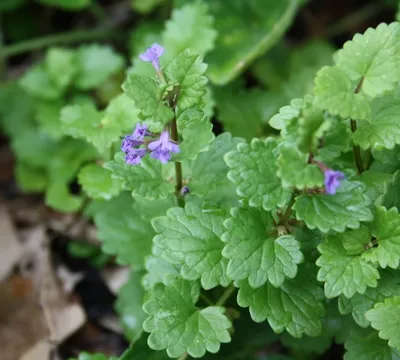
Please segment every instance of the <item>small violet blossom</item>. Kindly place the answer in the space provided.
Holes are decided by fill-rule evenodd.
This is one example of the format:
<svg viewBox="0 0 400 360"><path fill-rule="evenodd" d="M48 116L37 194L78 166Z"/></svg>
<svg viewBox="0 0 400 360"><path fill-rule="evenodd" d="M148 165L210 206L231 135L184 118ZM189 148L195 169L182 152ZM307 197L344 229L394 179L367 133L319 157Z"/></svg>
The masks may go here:
<svg viewBox="0 0 400 360"><path fill-rule="evenodd" d="M127 154L125 158L126 163L130 165L135 165L139 164L141 160L146 154L147 150L143 148L138 148L140 149L133 149L128 153Z"/></svg>
<svg viewBox="0 0 400 360"><path fill-rule="evenodd" d="M170 141L169 132L164 130L161 134L159 139L148 144L148 148L152 151L150 155L152 157L159 160L162 163L167 163L171 158L171 153L178 153L180 150L178 145Z"/></svg>
<svg viewBox="0 0 400 360"><path fill-rule="evenodd" d="M138 123L132 135L126 135L123 139L123 141L121 146L121 150L127 154L134 148L139 146L143 143L144 137L144 136L148 135L147 128L146 124L142 125Z"/></svg>
<svg viewBox="0 0 400 360"><path fill-rule="evenodd" d="M137 122L136 127L132 135L136 141L137 140L143 141L144 137L148 135L147 126L146 124L140 125L142 124L138 123Z"/></svg>
<svg viewBox="0 0 400 360"><path fill-rule="evenodd" d="M342 181L345 177L343 173L339 171L337 171L330 169L328 169L324 171L324 180L326 192L328 194L333 195L335 194L337 189L340 185L341 179Z"/></svg>
<svg viewBox="0 0 400 360"><path fill-rule="evenodd" d="M143 53L139 55L139 58L143 61L147 62L151 62L156 71L159 72L160 70L160 65L159 60L160 56L164 53L164 47L158 44L154 44Z"/></svg>

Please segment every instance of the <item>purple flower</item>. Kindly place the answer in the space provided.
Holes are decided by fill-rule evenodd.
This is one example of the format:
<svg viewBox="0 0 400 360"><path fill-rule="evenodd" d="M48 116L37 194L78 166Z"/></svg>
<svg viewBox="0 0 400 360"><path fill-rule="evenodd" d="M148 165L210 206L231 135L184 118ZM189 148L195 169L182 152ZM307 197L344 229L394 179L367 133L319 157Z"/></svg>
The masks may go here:
<svg viewBox="0 0 400 360"><path fill-rule="evenodd" d="M331 169L327 169L326 171L325 169L324 175L325 179L324 180L326 193L331 195L335 194L337 189L340 185L341 179L342 181L345 177L343 173L339 171L335 171Z"/></svg>
<svg viewBox="0 0 400 360"><path fill-rule="evenodd" d="M169 135L169 131L163 131L161 134L159 139L148 144L148 148L152 151L150 156L162 162L160 163L167 163L171 158L171 153L178 153L180 150L178 145L170 141Z"/></svg>
<svg viewBox="0 0 400 360"><path fill-rule="evenodd" d="M125 160L127 164L131 165L135 165L139 164L141 160L146 154L147 150L142 148L140 149L133 149L126 155Z"/></svg>
<svg viewBox="0 0 400 360"><path fill-rule="evenodd" d="M126 135L123 139L121 147L121 150L127 154L134 148L139 146L143 143L144 137L144 136L148 135L147 129L147 125L142 125L138 123L132 135Z"/></svg>
<svg viewBox="0 0 400 360"><path fill-rule="evenodd" d="M147 49L144 53L139 55L139 58L143 61L148 62L152 62L152 64L156 71L159 72L160 68L159 57L163 54L164 50L164 49L161 45L157 44L153 44L150 48Z"/></svg>
<svg viewBox="0 0 400 360"><path fill-rule="evenodd" d="M137 122L136 127L132 135L135 140L138 140L143 141L144 137L144 136L148 135L147 126L146 124L140 125L142 124L138 123Z"/></svg>
<svg viewBox="0 0 400 360"><path fill-rule="evenodd" d="M138 140L135 139L134 136L130 135L126 135L122 141L121 150L126 153L126 154L130 152L133 148L142 144L142 141Z"/></svg>
<svg viewBox="0 0 400 360"><path fill-rule="evenodd" d="M190 190L188 186L183 186L181 190L181 195L184 196L185 196L185 195L190 193Z"/></svg>

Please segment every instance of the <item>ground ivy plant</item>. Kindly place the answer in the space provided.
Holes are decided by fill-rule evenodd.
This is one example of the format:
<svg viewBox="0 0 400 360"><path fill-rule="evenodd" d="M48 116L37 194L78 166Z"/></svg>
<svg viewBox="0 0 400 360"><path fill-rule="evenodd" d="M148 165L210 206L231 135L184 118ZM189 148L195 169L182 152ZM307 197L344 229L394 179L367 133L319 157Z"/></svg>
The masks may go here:
<svg viewBox="0 0 400 360"><path fill-rule="evenodd" d="M400 217L399 213L400 119L400 23L382 24L356 36L334 55L334 64L318 70L313 90L302 98L294 99L269 120L270 126L277 130L276 135L249 140L233 137L226 132L214 137L207 109L206 67L201 56L186 48L162 67L159 61L166 49L155 43L138 57L154 69L155 76L145 76L131 72L122 86L126 97L133 101L131 131L122 138L120 151L97 172L108 170L120 187L121 195L101 203L94 216L105 253L117 255L117 261L132 266L131 280L121 289L117 309L131 306L130 319L121 316L133 345L120 359L219 358L211 356L231 346L231 337L241 330L236 327L241 308L247 308L254 323L267 323L276 334L281 334L281 342L292 349L311 349L321 355L333 341L345 344L345 359L394 359L400 357ZM77 108L63 109L62 120L71 135L101 139L101 129L83 126L84 120L91 117L91 107L81 107L83 121L77 121ZM88 181L85 186L88 193L95 192L100 181ZM107 359L101 355L82 354L80 359ZM239 359L250 359L256 348L244 355L234 356Z"/></svg>

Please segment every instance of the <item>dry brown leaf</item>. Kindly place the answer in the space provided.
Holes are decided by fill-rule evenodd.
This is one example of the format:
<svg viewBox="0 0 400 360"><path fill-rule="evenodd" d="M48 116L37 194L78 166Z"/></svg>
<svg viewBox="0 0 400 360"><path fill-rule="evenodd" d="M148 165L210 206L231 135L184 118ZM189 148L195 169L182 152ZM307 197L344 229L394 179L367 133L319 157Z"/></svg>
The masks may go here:
<svg viewBox="0 0 400 360"><path fill-rule="evenodd" d="M113 268L105 268L101 273L101 275L110 290L110 291L116 295L121 287L128 281L129 277L130 270L129 267L117 267Z"/></svg>
<svg viewBox="0 0 400 360"><path fill-rule="evenodd" d="M6 278L16 264L22 256L22 247L19 240L12 223L11 218L7 210L4 205L0 205L0 272L0 281Z"/></svg>

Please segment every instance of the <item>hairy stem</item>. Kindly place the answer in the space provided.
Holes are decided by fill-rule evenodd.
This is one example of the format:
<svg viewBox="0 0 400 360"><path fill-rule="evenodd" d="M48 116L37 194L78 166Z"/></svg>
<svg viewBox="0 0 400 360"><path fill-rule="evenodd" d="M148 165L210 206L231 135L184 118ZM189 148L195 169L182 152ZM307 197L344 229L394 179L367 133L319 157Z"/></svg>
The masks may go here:
<svg viewBox="0 0 400 360"><path fill-rule="evenodd" d="M361 175L364 171L363 161L362 160L360 147L357 144L356 146L353 142L353 154L357 169L359 174ZM350 124L352 133L354 133L357 129L357 123L354 119L350 119ZM357 86L354 92L356 94L360 92L361 90L364 79L364 77L362 77Z"/></svg>
<svg viewBox="0 0 400 360"><path fill-rule="evenodd" d="M216 301L216 306L223 306L233 293L235 292L236 288L232 285L230 285L221 296L217 302Z"/></svg>
<svg viewBox="0 0 400 360"><path fill-rule="evenodd" d="M353 145L353 152L354 158L358 172L360 175L364 172L364 168L361 156L361 151L359 146L354 144ZM357 129L357 124L355 120L351 119L350 122L351 127L351 131L354 133Z"/></svg>
<svg viewBox="0 0 400 360"><path fill-rule="evenodd" d="M288 205L279 222L279 225L283 225L285 226L287 225L289 220L292 213L292 208L295 202L295 196L293 193L290 201Z"/></svg>
<svg viewBox="0 0 400 360"><path fill-rule="evenodd" d="M180 207L184 207L184 200L182 195L181 192L183 184L182 167L181 162L177 161L175 161L175 171L176 179L175 194L177 198L178 204ZM176 118L174 118L171 124L171 137L177 144L179 140L178 136L177 123Z"/></svg>
<svg viewBox="0 0 400 360"><path fill-rule="evenodd" d="M101 39L117 36L119 32L118 30L102 29L83 30L64 33L42 37L17 43L17 44L7 46L0 49L0 57L5 58L17 55L51 46L84 41Z"/></svg>

